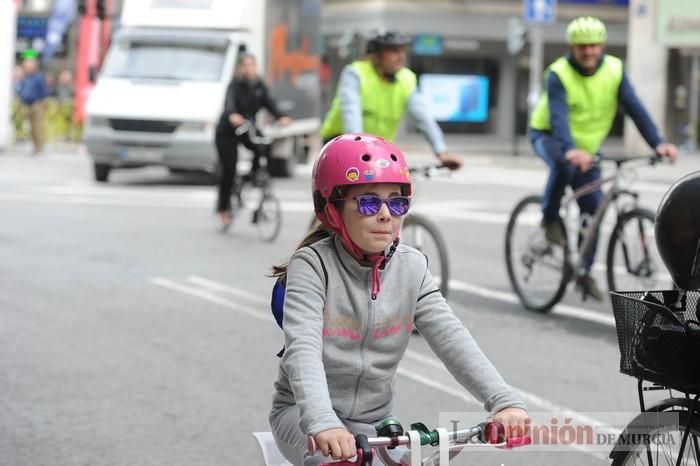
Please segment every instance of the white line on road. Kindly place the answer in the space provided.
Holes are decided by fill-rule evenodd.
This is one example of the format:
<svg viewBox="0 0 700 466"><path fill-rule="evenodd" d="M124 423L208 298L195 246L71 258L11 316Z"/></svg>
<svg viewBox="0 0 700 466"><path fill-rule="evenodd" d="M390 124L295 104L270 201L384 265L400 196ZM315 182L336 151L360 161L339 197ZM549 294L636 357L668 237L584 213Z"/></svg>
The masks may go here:
<svg viewBox="0 0 700 466"><path fill-rule="evenodd" d="M221 297L200 289L193 287L179 284L171 280L160 277L153 277L149 280L154 284L203 299L220 305L233 310L241 312L255 318L269 322L273 321L271 314L267 313L232 302Z"/></svg>
<svg viewBox="0 0 700 466"><path fill-rule="evenodd" d="M606 428L606 423L577 412L570 409L518 388L512 387L520 393L527 405L535 405L545 411L560 413L566 417L575 417L580 423L603 428L606 433L619 433L619 430ZM407 350L404 355L421 363L441 370L445 370L445 366L440 361L433 357L427 356L412 350ZM463 397L466 401L481 406L483 405L472 396L468 399Z"/></svg>
<svg viewBox="0 0 700 466"><path fill-rule="evenodd" d="M216 303L230 309L241 312L261 320L272 321L270 314L238 304L206 291L190 286L182 285L168 279L160 277L152 277L151 282L157 285ZM586 415L570 409L513 386L531 408L535 406L541 410L558 413L565 417L573 419L577 423L598 427L604 433L619 434L619 430L607 427L605 423ZM439 381L426 377L415 371L399 367L397 373L405 377L448 395L480 407L483 405L467 392L449 387ZM187 281L211 290L221 291L258 302L266 302L262 298L245 291L197 276L189 276ZM446 370L443 364L435 358L427 356L413 350L406 350L406 356L421 364L442 370ZM571 445L571 448L601 459L601 452L594 452L577 445Z"/></svg>
<svg viewBox="0 0 700 466"><path fill-rule="evenodd" d="M610 315L605 314L587 309L564 304L557 304L550 312L550 314L565 316L597 323L613 327L615 326L614 318ZM482 297L501 301L513 304L521 304L519 298L513 293L495 290L455 280L450 280L449 288L462 291Z"/></svg>
<svg viewBox="0 0 700 466"><path fill-rule="evenodd" d="M269 304L269 299L264 299L259 296L249 292L235 288L197 276L190 276L186 279L192 283L217 291L221 291L262 304Z"/></svg>

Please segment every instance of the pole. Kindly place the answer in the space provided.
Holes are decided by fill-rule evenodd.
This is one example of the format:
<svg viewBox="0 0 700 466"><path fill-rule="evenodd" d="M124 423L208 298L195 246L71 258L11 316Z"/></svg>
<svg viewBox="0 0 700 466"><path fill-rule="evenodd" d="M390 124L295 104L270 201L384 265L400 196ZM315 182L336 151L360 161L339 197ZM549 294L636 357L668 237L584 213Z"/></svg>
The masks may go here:
<svg viewBox="0 0 700 466"><path fill-rule="evenodd" d="M530 78L528 100L528 109L531 111L537 101L542 90L542 76L543 66L544 44L541 25L534 23L530 31L531 50L530 69Z"/></svg>
<svg viewBox="0 0 700 466"><path fill-rule="evenodd" d="M697 149L698 131L700 131L699 123L700 90L700 52L696 52L692 55L691 62L691 70L689 96L689 113L690 145L689 147L691 152L695 152Z"/></svg>
<svg viewBox="0 0 700 466"><path fill-rule="evenodd" d="M6 150L9 146L12 138L13 128L11 124L11 114L10 116L12 98L14 62L15 52L15 40L18 2L6 0L0 0L0 152Z"/></svg>
<svg viewBox="0 0 700 466"><path fill-rule="evenodd" d="M512 152L513 156L519 156L518 137L518 118L519 100L518 96L519 82L518 62L519 54L512 55L514 72L513 83L514 89L513 93L514 115L513 127L512 142Z"/></svg>

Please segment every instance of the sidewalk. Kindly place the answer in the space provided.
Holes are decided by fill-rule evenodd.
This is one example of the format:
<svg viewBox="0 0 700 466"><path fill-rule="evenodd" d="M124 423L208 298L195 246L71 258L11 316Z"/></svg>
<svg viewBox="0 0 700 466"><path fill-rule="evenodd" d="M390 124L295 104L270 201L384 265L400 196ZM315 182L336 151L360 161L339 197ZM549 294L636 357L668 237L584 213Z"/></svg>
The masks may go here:
<svg viewBox="0 0 700 466"><path fill-rule="evenodd" d="M547 170L544 162L535 155L526 137L520 137L518 141L518 155L514 157L512 141L505 141L495 136L489 135L447 134L445 136L450 153L462 156L465 160L465 168L471 164L486 165L495 165L537 170ZM700 170L700 151L692 154L681 153L677 164L662 163L652 167L640 168L640 176L643 180L667 184L671 184L686 174ZM432 151L426 140L420 134L407 134L399 137L397 144L408 156L421 157L432 157ZM616 155L625 153L622 138L609 138L603 145L602 152Z"/></svg>
<svg viewBox="0 0 700 466"><path fill-rule="evenodd" d="M520 137L518 141L518 155L514 157L512 143L491 135L473 134L445 134L450 153L462 156L465 161L465 168L476 165L497 166L512 168L538 170L546 170L545 163L535 155L526 137ZM640 178L646 181L661 183L669 185L685 175L700 170L700 151L692 154L682 152L676 164L661 163L653 167L640 167ZM421 135L413 133L400 136L396 143L410 159L414 157L433 159L432 150L427 142ZM48 145L45 156L71 154L81 156L87 156L85 148L81 143L57 141ZM20 142L0 152L0 159L3 155L28 156L32 148L29 142ZM603 146L603 153L614 154L625 154L621 138L609 138Z"/></svg>

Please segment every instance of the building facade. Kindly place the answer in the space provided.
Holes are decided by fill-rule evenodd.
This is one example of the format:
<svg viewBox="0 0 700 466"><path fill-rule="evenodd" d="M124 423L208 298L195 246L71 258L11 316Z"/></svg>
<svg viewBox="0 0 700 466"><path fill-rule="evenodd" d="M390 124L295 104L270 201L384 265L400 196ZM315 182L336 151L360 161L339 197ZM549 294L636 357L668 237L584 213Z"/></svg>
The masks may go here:
<svg viewBox="0 0 700 466"><path fill-rule="evenodd" d="M526 130L531 74L530 69L532 53L530 38L534 26L524 21L526 0L324 0L323 29L327 58L331 71L330 86L334 86L344 64L361 55L363 38L375 31L394 29L414 37L414 46L408 48L408 64L418 75L421 82L426 74L473 75L485 77L488 83L486 116L480 121L440 121L445 132L486 133L508 139L516 128L521 135ZM581 15L597 16L606 23L608 30L608 52L627 61L630 22L648 21L650 26L640 29L632 44L648 40L650 45L637 48L630 56L636 66L628 71L639 95L668 140L683 143L688 137L689 106L696 104L689 94L693 49L659 46L655 33L657 0L558 0L554 21L540 26L544 43L542 63L544 67L566 52L565 28L570 20ZM525 27L524 47L514 56L509 49L509 37L518 21ZM624 121L620 113L611 132L617 136L623 135ZM639 136L630 128L626 130L635 141L627 146L641 147ZM698 131L689 130L692 137L698 138ZM650 59L642 66L638 66L645 56ZM650 56L651 47L658 48ZM551 5L551 0L539 2ZM543 77L539 71L533 75ZM424 47L426 39L430 46Z"/></svg>

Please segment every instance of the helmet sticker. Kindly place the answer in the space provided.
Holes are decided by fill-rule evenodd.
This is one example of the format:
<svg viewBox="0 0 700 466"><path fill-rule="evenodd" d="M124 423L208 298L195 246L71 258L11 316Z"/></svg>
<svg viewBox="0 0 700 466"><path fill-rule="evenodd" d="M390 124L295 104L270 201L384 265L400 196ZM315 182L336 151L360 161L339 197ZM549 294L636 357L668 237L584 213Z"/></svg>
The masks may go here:
<svg viewBox="0 0 700 466"><path fill-rule="evenodd" d="M389 161L385 159L378 159L375 163L375 165L376 167L381 169L389 167Z"/></svg>
<svg viewBox="0 0 700 466"><path fill-rule="evenodd" d="M348 168L345 175L347 180L353 182L358 181L360 173L358 169L354 167L350 167L352 168Z"/></svg>
<svg viewBox="0 0 700 466"><path fill-rule="evenodd" d="M370 181L374 178L375 174L373 170L365 170L364 172L364 176L365 180Z"/></svg>

